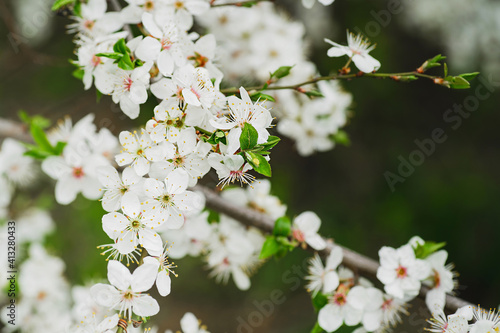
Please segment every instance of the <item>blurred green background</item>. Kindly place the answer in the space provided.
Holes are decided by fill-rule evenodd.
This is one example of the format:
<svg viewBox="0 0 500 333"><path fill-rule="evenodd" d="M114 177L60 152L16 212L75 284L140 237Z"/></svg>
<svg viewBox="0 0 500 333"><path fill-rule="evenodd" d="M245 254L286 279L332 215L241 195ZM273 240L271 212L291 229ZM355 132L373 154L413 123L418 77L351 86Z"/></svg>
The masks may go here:
<svg viewBox="0 0 500 333"><path fill-rule="evenodd" d="M273 151L273 190L288 206L289 215L296 215L305 210L314 210L323 220L322 233L355 250L374 258L382 245L398 247L415 235L434 241L446 241L450 259L460 274L457 295L485 307L497 307L500 299L500 266L496 258L500 225L499 131L500 117L498 110L500 95L496 92L486 100L455 131L443 119L444 113L456 103L461 104L481 84L476 78L470 90L450 90L422 80L408 84L363 78L341 83L354 96L353 115L345 129L351 140L350 147L338 146L332 151L305 158L298 156L291 141L284 139ZM71 76L73 68L68 61L73 52L72 36L65 34L66 18L46 16L52 31L45 37L37 37L38 45L28 46L20 35L13 33L12 3L1 0L3 21L0 32L4 37L1 48L0 116L15 119L19 109L55 120L69 114L75 120L90 112L96 114L98 126L108 126L116 135L121 130L138 126L152 116L152 103L143 105L141 119L131 121L105 96L97 104L95 90L84 91L82 83ZM162 300L162 316L155 319L162 328L179 329L178 322L185 311L192 311L213 332L236 332L242 321L248 321L260 304L270 299L273 290L283 291L284 304L277 305L254 332L308 332L315 321L315 314L303 286L296 287L296 277L304 273L304 268L289 271L293 264L301 265L309 254L297 250L283 260L267 262L252 279L253 288L248 292L238 291L232 283L223 287L206 278L208 273L200 259L187 258L177 261L179 277L173 281L172 294ZM103 277L107 267L95 246L109 242L101 227L101 204L80 198L67 208L52 204L52 214L58 226L57 234L50 238L50 246L66 261L68 280L80 284ZM382 62L381 72L411 71L425 60L446 50L402 29L402 15L397 17L372 40L378 46L371 54ZM387 1L338 1L326 8L337 30L316 32L340 42L345 41L345 28L362 27L373 18L369 11L386 9ZM434 128L442 128L448 137L403 183L397 183L393 193L383 176L386 171L397 173L400 155L406 159L417 147L413 141L429 138ZM344 62L326 57L327 45L320 44L312 49L311 58L317 63L322 74L328 74ZM290 0L278 3L298 17L305 8L293 6ZM49 195L53 193L51 181L41 180L37 186ZM423 323L420 315L409 320L416 324L406 329L411 332ZM468 72L481 70L480 64L475 64ZM459 73L450 67L451 74Z"/></svg>

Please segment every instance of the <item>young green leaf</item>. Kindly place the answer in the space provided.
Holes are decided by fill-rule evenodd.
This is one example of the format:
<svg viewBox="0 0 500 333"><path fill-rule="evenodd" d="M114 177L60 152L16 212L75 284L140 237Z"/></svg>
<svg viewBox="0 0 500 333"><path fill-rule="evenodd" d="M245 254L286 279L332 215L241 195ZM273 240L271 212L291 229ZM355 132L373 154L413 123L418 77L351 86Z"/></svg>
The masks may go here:
<svg viewBox="0 0 500 333"><path fill-rule="evenodd" d="M291 70L294 67L292 66L283 66L279 68L276 71L271 74L271 78L273 78L274 77L279 79L285 77L289 75Z"/></svg>
<svg viewBox="0 0 500 333"><path fill-rule="evenodd" d="M245 156L247 161L248 161L255 171L265 176L270 177L271 177L272 173L271 172L271 167L268 161L261 155L256 153L250 152L245 152Z"/></svg>
<svg viewBox="0 0 500 333"><path fill-rule="evenodd" d="M109 53L99 53L95 54L95 56L100 57L104 57L112 59L121 59L124 55L124 54L116 52L111 52Z"/></svg>
<svg viewBox="0 0 500 333"><path fill-rule="evenodd" d="M30 131L33 138L35 142L41 150L47 152L51 153L53 152L53 148L46 136L45 132L43 130L39 125L32 122L31 125Z"/></svg>
<svg viewBox="0 0 500 333"><path fill-rule="evenodd" d="M250 124L249 123L245 123L241 134L239 139L240 143L241 150L248 150L253 148L256 146L258 137L258 133L256 129Z"/></svg>
<svg viewBox="0 0 500 333"><path fill-rule="evenodd" d="M273 235L278 236L289 236L291 233L291 223L290 219L286 216L285 216L278 218L275 222L275 223L273 231Z"/></svg>
<svg viewBox="0 0 500 333"><path fill-rule="evenodd" d="M126 42L124 38L120 38L114 45L113 48L114 52L119 53L123 55L128 54L130 53L130 49L127 47Z"/></svg>
<svg viewBox="0 0 500 333"><path fill-rule="evenodd" d="M267 151L271 149L278 144L281 139L279 137L273 136L269 136L267 142L262 144L258 145L258 147L262 147L262 150Z"/></svg>
<svg viewBox="0 0 500 333"><path fill-rule="evenodd" d="M324 97L324 95L320 92L316 90L308 90L310 91L305 91L304 94L311 99L312 99L316 97Z"/></svg>
<svg viewBox="0 0 500 333"><path fill-rule="evenodd" d="M468 81L470 81L476 77L476 76L480 74L480 72L474 72L472 73L465 73L458 75L458 76L463 78Z"/></svg>
<svg viewBox="0 0 500 333"><path fill-rule="evenodd" d="M56 0L52 6L51 9L52 11L56 11L60 9L65 6L71 5L71 4L75 3L76 0Z"/></svg>
<svg viewBox="0 0 500 333"><path fill-rule="evenodd" d="M431 241L427 241L422 245L423 244L418 244L414 249L415 254L416 258L420 259L424 259L426 258L433 253L444 247L447 244L444 242L438 243Z"/></svg>
<svg viewBox="0 0 500 333"><path fill-rule="evenodd" d="M250 97L252 101L263 100L272 101L270 102L275 102L275 98L267 94L264 94L260 92L257 92L253 94Z"/></svg>
<svg viewBox="0 0 500 333"><path fill-rule="evenodd" d="M278 252L280 248L280 245L273 236L268 236L265 241L262 247L262 249L259 256L259 259L265 259L272 256Z"/></svg>
<svg viewBox="0 0 500 333"><path fill-rule="evenodd" d="M336 143L346 146L349 146L351 143L347 133L346 132L342 130L338 130L338 132L332 135L332 140Z"/></svg>
<svg viewBox="0 0 500 333"><path fill-rule="evenodd" d="M328 297L320 292L319 292L312 298L312 302L314 307L316 311L318 311L322 308L328 303Z"/></svg>

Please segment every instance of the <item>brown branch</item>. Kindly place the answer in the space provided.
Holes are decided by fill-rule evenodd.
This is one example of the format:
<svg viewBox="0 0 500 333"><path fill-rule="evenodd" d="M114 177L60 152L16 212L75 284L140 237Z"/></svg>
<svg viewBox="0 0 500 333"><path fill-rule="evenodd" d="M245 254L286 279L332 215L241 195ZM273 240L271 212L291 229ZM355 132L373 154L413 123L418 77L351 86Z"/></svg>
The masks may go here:
<svg viewBox="0 0 500 333"><path fill-rule="evenodd" d="M206 207L224 214L237 220L246 225L255 227L267 233L271 233L274 227L274 220L268 216L252 209L236 205L222 198L212 190L198 184L194 189L203 193L206 199ZM379 266L379 262L338 244L343 249L343 264L348 267L360 273L374 277ZM0 118L0 137L9 137L26 142L32 142L32 138L28 132L25 124ZM454 313L458 308L472 304L460 298L448 295L446 297L446 308ZM331 240L327 240L327 248L319 253L325 257L330 253L334 245ZM429 291L428 287L422 286L419 296L424 299Z"/></svg>
<svg viewBox="0 0 500 333"><path fill-rule="evenodd" d="M268 216L249 208L236 205L222 198L212 190L198 184L194 189L203 193L206 198L206 207L226 215L235 219L248 226L256 227L267 233L273 232L274 224L274 220ZM379 266L379 262L338 244L343 250L343 264L348 267L369 276L375 276ZM446 308L454 313L458 308L472 304L462 299L450 295L446 295ZM334 245L331 240L327 240L327 248L319 253L325 257L330 253ZM424 299L430 289L423 285L418 296Z"/></svg>
<svg viewBox="0 0 500 333"><path fill-rule="evenodd" d="M0 137L8 137L25 142L30 143L34 141L28 131L28 127L24 124L19 122L14 121L5 119L0 119Z"/></svg>

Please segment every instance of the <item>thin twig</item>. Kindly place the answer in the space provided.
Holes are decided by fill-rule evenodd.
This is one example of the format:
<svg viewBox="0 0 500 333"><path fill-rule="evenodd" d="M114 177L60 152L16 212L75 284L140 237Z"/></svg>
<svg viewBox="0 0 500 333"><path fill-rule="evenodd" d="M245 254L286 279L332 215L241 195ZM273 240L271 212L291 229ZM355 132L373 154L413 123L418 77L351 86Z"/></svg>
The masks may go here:
<svg viewBox="0 0 500 333"><path fill-rule="evenodd" d="M249 87L245 87L246 91L258 90L256 91L277 90L282 90L287 89L296 90L303 86L316 83L320 81L325 81L343 79L351 79L360 77L381 78L390 78L397 81L406 79L413 76L420 77L432 80L438 79L441 77L429 75L412 71L414 72L390 73L365 73L361 72L350 74L343 74L341 73L328 76L323 76L314 78L294 85L278 86L269 85L266 87L265 85ZM239 92L239 88L233 87L231 88L221 89L220 91L225 94L236 94Z"/></svg>
<svg viewBox="0 0 500 333"><path fill-rule="evenodd" d="M256 227L267 233L271 233L274 227L274 222L270 217L252 209L236 205L222 198L212 190L198 184L194 189L203 193L206 198L206 207L226 215L235 219L248 226ZM343 246L335 244L343 249L343 263L344 265L368 276L375 276L379 266L378 262ZM450 295L446 295L446 308L454 313L460 307L472 305L472 304L462 299ZM325 257L330 253L334 245L331 240L327 240L327 248L319 253ZM423 285L418 296L424 299L430 289Z"/></svg>
<svg viewBox="0 0 500 333"><path fill-rule="evenodd" d="M272 2L275 0L244 0L246 1L241 1L228 3L212 4L216 2L215 1L211 1L211 7L217 7L230 6L243 7L247 6L249 7L254 5L259 2Z"/></svg>

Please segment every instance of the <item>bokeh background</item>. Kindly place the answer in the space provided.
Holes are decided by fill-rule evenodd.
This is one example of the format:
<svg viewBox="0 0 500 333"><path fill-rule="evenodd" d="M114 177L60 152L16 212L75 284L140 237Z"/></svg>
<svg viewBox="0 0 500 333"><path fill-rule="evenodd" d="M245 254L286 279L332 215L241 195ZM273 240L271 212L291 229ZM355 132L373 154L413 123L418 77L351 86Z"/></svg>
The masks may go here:
<svg viewBox="0 0 500 333"><path fill-rule="evenodd" d="M446 111L475 93L480 81L475 79L470 90L450 90L422 80L407 83L361 78L341 83L353 96L352 117L344 129L350 137L351 146L337 146L334 150L304 158L295 153L292 141L285 139L273 150L273 192L288 205L288 214L292 216L306 210L314 210L323 220L322 233L353 249L376 259L378 249L384 245L399 247L415 235L434 241L446 241L450 259L460 274L457 295L485 307L497 307L500 301L500 264L497 256L500 232L500 130L500 94L496 90L455 130L443 118ZM371 54L382 62L382 72L412 71L425 60L439 53L447 54L451 73L482 71L482 77L500 80L499 28L500 11L494 1L427 1L402 1L399 13L390 15L390 22L379 15L395 1L337 0L332 6L324 7L317 3L309 12L297 1L283 0L276 3L290 16L307 24L311 56L323 75L343 65L343 61L326 57L327 44L322 42L323 36L344 43L346 29L364 32L378 46ZM141 119L129 120L106 96L97 101L95 90L84 91L82 83L72 77L73 66L67 60L73 56L72 37L64 32L68 19L50 14L50 1L0 0L2 42L0 52L0 117L14 119L19 110L26 110L28 114L40 114L54 121L67 114L76 120L90 112L95 113L99 127L106 126L116 135L123 129L139 126L152 116L152 104L142 105ZM162 300L163 316L155 319L160 328L178 329L180 316L187 311L195 313L212 332L300 332L309 332L316 319L308 295L295 281L306 272L301 266L309 254L296 250L282 260L266 262L252 279L252 290L241 292L231 283L224 287L207 278L208 273L200 259L188 258L177 261L179 278L173 281L172 294ZM46 178L35 185L25 197L43 196L43 205L50 208L58 230L48 241L49 247L65 260L67 279L73 283L82 284L105 277L106 265L95 246L109 241L101 228L102 209L99 202L91 202L81 197L70 206L62 207L51 201L53 183ZM405 160L417 147L414 141L430 138L435 128L442 128L447 137L403 183L397 183L393 192L383 175L386 171L397 173L401 155ZM258 328L242 328L256 310L270 299L273 290L281 290L283 303L274 305L268 316L264 313L264 322ZM402 330L419 331L425 315L418 314ZM207 177L206 183L215 184L214 178Z"/></svg>

